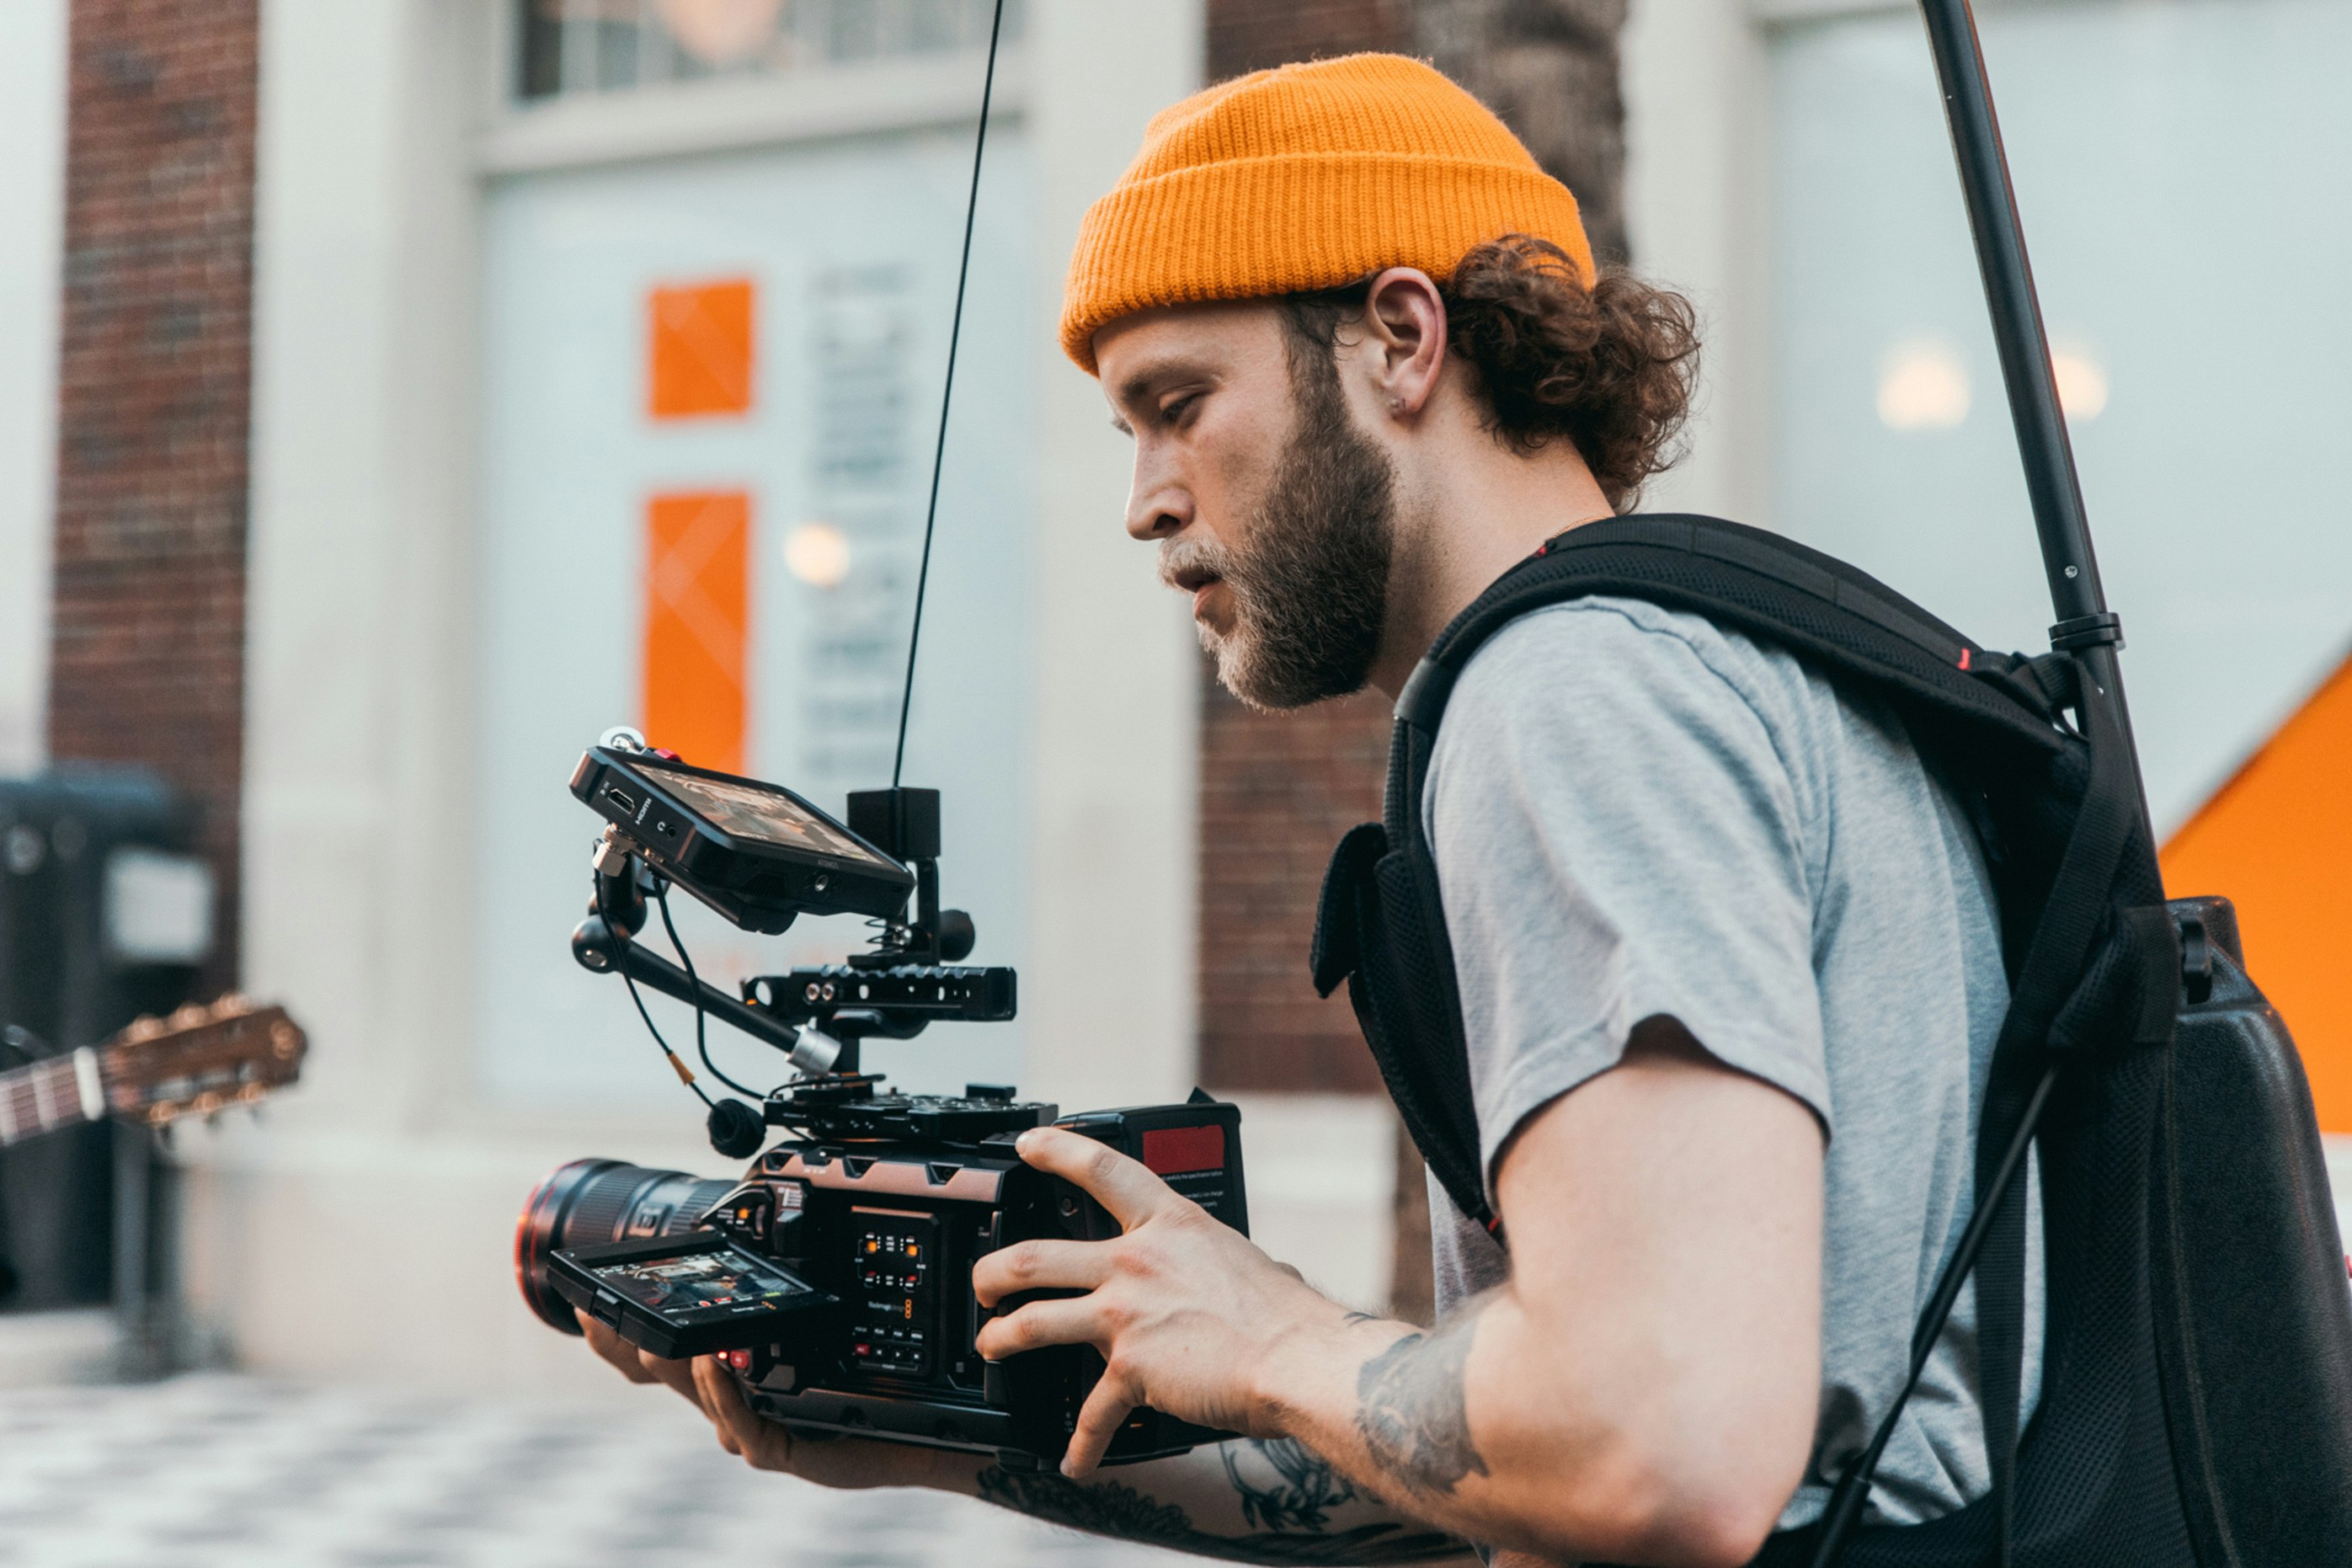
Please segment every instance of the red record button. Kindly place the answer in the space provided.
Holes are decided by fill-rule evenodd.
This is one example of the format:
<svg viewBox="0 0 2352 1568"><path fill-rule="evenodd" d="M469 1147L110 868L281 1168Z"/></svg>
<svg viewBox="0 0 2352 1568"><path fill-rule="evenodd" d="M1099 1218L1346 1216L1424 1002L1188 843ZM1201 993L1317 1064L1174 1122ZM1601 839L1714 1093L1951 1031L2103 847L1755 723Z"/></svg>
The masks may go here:
<svg viewBox="0 0 2352 1568"><path fill-rule="evenodd" d="M727 1352L726 1359L730 1368L739 1373L748 1373L751 1361L751 1352L747 1349L736 1349Z"/></svg>

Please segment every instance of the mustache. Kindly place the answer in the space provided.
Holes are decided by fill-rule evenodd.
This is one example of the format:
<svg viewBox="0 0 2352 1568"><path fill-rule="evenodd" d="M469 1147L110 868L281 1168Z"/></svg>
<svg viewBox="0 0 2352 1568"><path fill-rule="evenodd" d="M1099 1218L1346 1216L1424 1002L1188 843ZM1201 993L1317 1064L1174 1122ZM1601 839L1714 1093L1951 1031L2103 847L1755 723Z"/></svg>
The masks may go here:
<svg viewBox="0 0 2352 1568"><path fill-rule="evenodd" d="M1171 538L1161 542L1158 561L1158 576L1164 586L1189 592L1188 578L1196 583L1207 575L1230 581L1234 575L1234 559L1232 552L1215 541L1198 538Z"/></svg>

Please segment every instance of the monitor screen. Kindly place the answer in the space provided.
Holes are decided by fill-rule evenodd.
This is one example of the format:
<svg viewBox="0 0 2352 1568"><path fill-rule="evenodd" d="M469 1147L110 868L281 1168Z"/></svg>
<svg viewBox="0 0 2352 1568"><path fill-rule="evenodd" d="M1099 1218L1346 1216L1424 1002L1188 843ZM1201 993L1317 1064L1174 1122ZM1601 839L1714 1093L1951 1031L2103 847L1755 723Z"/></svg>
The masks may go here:
<svg viewBox="0 0 2352 1568"><path fill-rule="evenodd" d="M736 1315L755 1308L782 1308L816 1294L812 1288L783 1270L735 1247L709 1251L595 1266L590 1270L602 1287L684 1326Z"/></svg>
<svg viewBox="0 0 2352 1568"><path fill-rule="evenodd" d="M702 777L666 769L651 775L684 803L733 837L897 868L896 864L866 848L849 835L783 794L747 784Z"/></svg>

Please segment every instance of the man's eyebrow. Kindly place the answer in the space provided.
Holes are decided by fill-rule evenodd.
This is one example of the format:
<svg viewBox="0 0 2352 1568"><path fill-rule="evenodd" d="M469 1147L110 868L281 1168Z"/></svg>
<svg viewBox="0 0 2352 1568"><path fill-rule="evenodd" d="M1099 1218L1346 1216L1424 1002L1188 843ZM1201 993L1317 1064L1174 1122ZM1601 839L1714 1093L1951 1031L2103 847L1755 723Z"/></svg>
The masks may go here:
<svg viewBox="0 0 2352 1568"><path fill-rule="evenodd" d="M1124 407L1148 407L1160 388L1169 383L1205 373L1205 366L1179 358L1170 358L1140 368L1122 382L1112 398L1112 426L1123 434L1133 436L1132 425L1119 410Z"/></svg>

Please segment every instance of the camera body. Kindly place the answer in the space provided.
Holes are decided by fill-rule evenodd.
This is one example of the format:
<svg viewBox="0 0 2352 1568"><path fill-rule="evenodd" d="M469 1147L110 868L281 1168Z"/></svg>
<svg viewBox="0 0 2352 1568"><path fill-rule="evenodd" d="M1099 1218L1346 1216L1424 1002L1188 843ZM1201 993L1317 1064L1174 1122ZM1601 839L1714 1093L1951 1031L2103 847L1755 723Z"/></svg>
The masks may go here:
<svg viewBox="0 0 2352 1568"><path fill-rule="evenodd" d="M976 1086L962 1098L879 1093L871 1079L814 1079L771 1100L770 1114L799 1129L760 1154L737 1184L591 1160L564 1166L532 1195L519 1235L518 1263L525 1297L551 1326L576 1331L570 1310L580 1305L638 1343L646 1339L623 1300L594 1292L556 1268L558 1256L591 1254L606 1244L716 1230L822 1296L825 1304L772 1321L748 1321L716 1342L756 1413L796 1427L993 1453L1020 1466L1057 1463L1103 1363L1091 1346L1055 1346L991 1363L973 1346L991 1314L971 1289L972 1265L996 1248L1031 1238L1109 1239L1120 1226L1083 1190L1024 1164L1013 1147L1019 1130L1055 1121L1055 1108ZM1213 1215L1247 1234L1238 1108L1198 1095L1191 1103L1086 1112L1057 1122L1136 1158ZM1111 1462L1159 1457L1225 1436L1143 1408L1130 1414L1108 1452Z"/></svg>
<svg viewBox="0 0 2352 1568"><path fill-rule="evenodd" d="M1196 1090L1189 1102L1058 1116L1057 1107L978 1084L961 1096L898 1095L857 1068L861 1041L908 1037L935 1022L1008 1020L1017 1005L1013 970L957 965L974 940L970 918L938 904L938 793L898 788L853 794L847 826L780 786L688 767L631 735L593 748L573 775L572 793L608 824L593 857L593 900L572 945L582 966L672 995L787 1053L802 1075L767 1094L761 1108L721 1099L710 1108L713 1146L752 1162L738 1182L599 1160L572 1161L532 1192L517 1227L514 1263L524 1300L550 1326L577 1334L583 1310L657 1355L721 1354L755 1413L795 1428L994 1454L1014 1468L1057 1464L1104 1363L1089 1345L1055 1346L990 1363L974 1347L990 1316L972 1292L972 1266L992 1250L1029 1239L1109 1240L1121 1227L1087 1192L1023 1163L1013 1144L1022 1131L1051 1122L1118 1149L1243 1235L1248 1228L1238 1109ZM837 964L751 979L732 997L634 942L647 909L675 883L744 930L780 932L800 913L866 913L882 925L875 949ZM1230 1436L1138 1408L1111 1440L1107 1463L1157 1458Z"/></svg>

